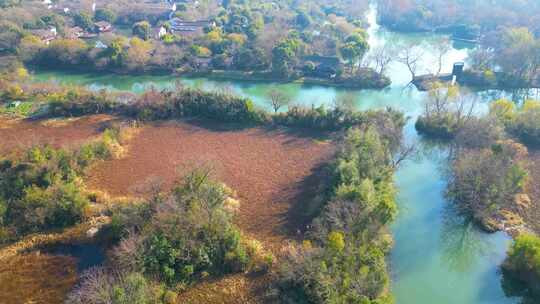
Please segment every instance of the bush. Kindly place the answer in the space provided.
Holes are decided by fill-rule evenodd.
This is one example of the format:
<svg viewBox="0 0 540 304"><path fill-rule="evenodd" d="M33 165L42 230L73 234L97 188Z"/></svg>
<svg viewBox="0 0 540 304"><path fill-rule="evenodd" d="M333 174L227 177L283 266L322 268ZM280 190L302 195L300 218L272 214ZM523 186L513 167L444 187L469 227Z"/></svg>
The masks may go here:
<svg viewBox="0 0 540 304"><path fill-rule="evenodd" d="M127 274L117 273L113 273L107 269L101 268L94 268L85 272L82 276L79 284L68 296L66 302L68 304L99 303L128 304L158 304L163 302L161 300L163 292L158 288L154 288L148 280L142 275L138 273L131 273Z"/></svg>
<svg viewBox="0 0 540 304"><path fill-rule="evenodd" d="M517 237L508 252L508 255L502 267L513 277L527 284L534 294L540 295L540 285L537 284L540 282L540 238L535 235L524 234Z"/></svg>
<svg viewBox="0 0 540 304"><path fill-rule="evenodd" d="M133 25L132 31L133 35L139 37L140 39L147 40L151 38L152 30L151 25L146 21L142 21L137 23Z"/></svg>
<svg viewBox="0 0 540 304"><path fill-rule="evenodd" d="M435 82L431 84L431 88L427 97L422 114L418 119L415 125L416 129L421 133L430 137L442 139L453 139L457 134L472 118L476 104L475 98L463 91L459 86L454 86Z"/></svg>
<svg viewBox="0 0 540 304"><path fill-rule="evenodd" d="M61 149L55 149L48 146L31 148L22 156L18 158L0 160L0 226L4 227L3 231L12 231L5 241L22 236L26 234L46 230L64 228L77 224L84 219L89 200L84 190L81 178L86 168L96 160L109 158L112 153L110 149L111 144L117 140L112 131L108 131L101 140L85 145L79 151L69 151Z"/></svg>
<svg viewBox="0 0 540 304"><path fill-rule="evenodd" d="M533 146L535 147L540 146L540 101L530 100L526 100L521 107L517 108L514 103L508 100L502 99L492 103L490 107L490 114L504 124L507 131L514 136L518 138L527 145Z"/></svg>
<svg viewBox="0 0 540 304"><path fill-rule="evenodd" d="M104 8L100 8L95 11L95 13L94 17L95 21L105 21L110 23L114 23L116 19L116 14L112 11L108 9Z"/></svg>
<svg viewBox="0 0 540 304"><path fill-rule="evenodd" d="M389 142L384 141L372 126L363 130L355 129L349 130L332 166L333 170L327 203L316 217L308 234L312 241L305 242L303 248L291 247L279 272L281 293L282 300L297 303L393 303L386 292L389 282L385 260L385 255L391 247L388 241L388 236L382 232L386 225L395 218L397 207L395 203L395 192L392 179L393 169Z"/></svg>
<svg viewBox="0 0 540 304"><path fill-rule="evenodd" d="M528 100L523 105L516 114L515 120L511 122L509 126L510 132L520 138L524 143L535 146L540 146L540 102L536 101Z"/></svg>
<svg viewBox="0 0 540 304"><path fill-rule="evenodd" d="M73 155L66 151L53 149L48 147L39 148L37 147L30 150L24 158L16 160L3 160L0 169L0 201L5 201L5 210L3 224L14 229L14 237L29 233L54 228L63 228L71 225L81 220L88 201L80 191L80 185L77 184L78 169Z"/></svg>
<svg viewBox="0 0 540 304"><path fill-rule="evenodd" d="M223 122L228 122L250 124L258 124L264 122L266 119L264 114L256 110L251 100L217 92L204 92L200 90L184 89L173 91L165 91L161 92L151 91L140 96L134 104L122 104L114 101L113 96L102 92L96 94L88 91L70 90L63 94L53 95L49 98L49 113L53 116L81 116L91 114L103 113L124 115L142 120L159 120L192 117L205 118Z"/></svg>
<svg viewBox="0 0 540 304"><path fill-rule="evenodd" d="M459 155L452 165L452 173L447 194L450 199L455 202L463 214L471 217L488 230L498 230L490 224L493 218L498 215L502 208L509 207L513 204L515 195L522 192L527 180L528 172L524 163L528 150L522 145L509 141L501 141L488 148L479 150L465 151Z"/></svg>
<svg viewBox="0 0 540 304"><path fill-rule="evenodd" d="M436 119L430 119L426 117L420 116L415 124L415 127L418 132L435 138L450 139L454 138L458 130L458 126L455 120L452 116L449 115L441 117L437 117Z"/></svg>
<svg viewBox="0 0 540 304"><path fill-rule="evenodd" d="M129 227L134 234L128 235L113 252L115 261L129 271L139 271L170 286L187 286L207 274L215 275L246 270L251 263L251 259L255 254L252 248L245 246L237 229L232 223L232 215L225 205L231 190L209 178L209 171L200 169L186 176L182 182L175 187L171 194L164 198L155 200L152 209L136 208L122 208L124 215L119 215L117 211L113 217L113 225L117 227ZM128 216L135 213L135 220Z"/></svg>
<svg viewBox="0 0 540 304"><path fill-rule="evenodd" d="M332 109L328 109L324 106L308 108L297 106L291 106L287 112L283 113L278 113L272 116L274 124L286 126L313 129L324 131L334 131L345 130L357 126L373 124L381 128L384 132L383 137L387 140L393 141L398 136L400 140L401 135L396 136L395 131L401 134L401 129L405 123L405 119L402 113L389 109L385 111L378 111L358 112L338 107Z"/></svg>

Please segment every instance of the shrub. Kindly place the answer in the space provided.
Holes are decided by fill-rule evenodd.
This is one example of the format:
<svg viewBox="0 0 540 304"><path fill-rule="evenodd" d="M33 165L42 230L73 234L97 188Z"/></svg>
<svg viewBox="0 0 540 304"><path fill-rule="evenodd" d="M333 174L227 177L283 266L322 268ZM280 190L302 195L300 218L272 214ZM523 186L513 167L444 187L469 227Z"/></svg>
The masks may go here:
<svg viewBox="0 0 540 304"><path fill-rule="evenodd" d="M389 251L388 236L381 231L396 216L395 192L392 180L393 169L389 141L384 141L372 126L365 129L352 129L348 131L332 166L333 170L326 204L314 220L308 235L313 242L307 240L302 248L290 247L279 273L282 300L297 303L392 303L392 299L386 293L389 282L384 255Z"/></svg>
<svg viewBox="0 0 540 304"><path fill-rule="evenodd" d="M133 25L132 31L133 35L139 37L140 39L147 40L151 38L152 29L150 24L146 21L142 21L137 23Z"/></svg>
<svg viewBox="0 0 540 304"><path fill-rule="evenodd" d="M116 14L112 11L106 8L100 8L95 11L95 13L94 17L95 21L105 21L110 23L114 23L116 19Z"/></svg>
<svg viewBox="0 0 540 304"><path fill-rule="evenodd" d="M171 286L185 286L208 274L215 275L246 270L256 252L241 241L240 233L232 223L232 215L224 205L231 191L222 184L211 180L207 170L199 169L185 177L166 198L154 201L153 209L122 208L124 215L115 214L112 222L117 227L133 227L129 230L136 232L124 239L114 251L114 260L130 271L139 271ZM135 214L135 220L131 219L129 214Z"/></svg>
<svg viewBox="0 0 540 304"><path fill-rule="evenodd" d="M472 118L465 123L461 129L457 133L454 140L457 146L469 149L475 149L488 148L505 137L504 126L498 121L492 117L488 116L486 117L476 118Z"/></svg>
<svg viewBox="0 0 540 304"><path fill-rule="evenodd" d="M519 110L516 114L515 120L509 125L510 132L520 138L523 142L527 144L536 146L540 145L540 101L527 100Z"/></svg>
<svg viewBox="0 0 540 304"><path fill-rule="evenodd" d="M103 268L94 268L85 272L82 276L79 284L68 296L66 302L68 304L99 303L128 304L157 304L161 303L162 293L158 288L157 291L143 275L136 273L123 274L121 273L115 273Z"/></svg>
<svg viewBox="0 0 540 304"><path fill-rule="evenodd" d="M463 92L459 86L451 86L435 82L432 85L425 103L423 113L418 119L415 125L416 129L421 133L430 137L445 139L453 139L460 130L471 120L476 104L475 98Z"/></svg>
<svg viewBox="0 0 540 304"><path fill-rule="evenodd" d="M0 226L4 226L4 231L11 231L9 238L17 238L29 233L52 229L66 228L80 222L84 219L85 211L89 203L89 199L84 190L84 186L81 179L86 167L96 160L110 158L109 144L117 140L110 135L106 135L115 132L109 131L101 140L85 145L79 151L69 151L61 149L55 149L48 146L31 148L22 156L18 158L0 160Z"/></svg>
<svg viewBox="0 0 540 304"><path fill-rule="evenodd" d="M450 199L455 202L461 211L466 215L471 217L479 223L487 230L497 229L489 224L492 218L497 215L501 209L513 203L515 195L522 192L527 180L528 172L524 163L528 150L520 144L509 141L501 141L488 148L479 150L463 151L452 164L452 173L447 194Z"/></svg>
<svg viewBox="0 0 540 304"><path fill-rule="evenodd" d="M508 252L508 255L502 267L513 277L527 284L534 294L540 295L540 287L537 282L540 282L540 239L537 235L524 234L517 237Z"/></svg>
<svg viewBox="0 0 540 304"><path fill-rule="evenodd" d="M377 248L368 245L358 246L346 242L342 252L329 248L292 248L288 252L280 270L283 290L288 291L282 295L283 300L289 303L354 303L358 304L373 303L393 303L390 296L384 294L384 289L389 283L389 278L386 271L384 252Z"/></svg>
<svg viewBox="0 0 540 304"><path fill-rule="evenodd" d="M333 131L346 130L352 127L371 124L375 125L384 131L383 137L388 140L393 142L400 139L401 135L401 129L406 122L402 113L389 109L382 111L357 112L339 107L328 109L324 106L307 108L299 106L291 106L287 112L283 113L278 113L272 116L274 124L292 127L296 127L321 130L324 131ZM395 136L398 129L400 135Z"/></svg>
<svg viewBox="0 0 540 304"><path fill-rule="evenodd" d="M503 99L501 99L494 102L490 105L490 114L504 124L507 131L511 134L520 139L524 143L531 146L540 146L540 102L533 100L526 100L521 107L517 108L513 102Z"/></svg>
<svg viewBox="0 0 540 304"><path fill-rule="evenodd" d="M438 117L436 119L429 119L426 117L420 116L417 121L415 125L416 130L421 133L436 138L448 139L452 139L455 135L458 130L458 127L454 118L449 115Z"/></svg>

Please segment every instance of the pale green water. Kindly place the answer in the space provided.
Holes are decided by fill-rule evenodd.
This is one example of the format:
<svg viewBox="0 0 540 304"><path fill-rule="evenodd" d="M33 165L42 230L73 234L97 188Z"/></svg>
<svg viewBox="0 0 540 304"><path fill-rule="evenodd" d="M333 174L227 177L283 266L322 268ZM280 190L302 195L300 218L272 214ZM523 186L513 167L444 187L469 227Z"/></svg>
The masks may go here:
<svg viewBox="0 0 540 304"><path fill-rule="evenodd" d="M395 246L390 259L393 282L393 291L397 304L495 304L518 303L518 299L506 298L501 287L498 266L504 258L509 239L504 233L490 234L482 233L452 213L443 195L446 185L443 172L446 166L445 151L421 146L423 154L415 160L408 161L398 170L396 179L399 191L400 216L392 227L395 240ZM414 129L415 117L419 114L425 94L411 88L404 88L411 78L403 65L396 63L388 69L394 84L390 88L382 91L355 91L316 86L304 86L297 84L277 84L279 89L287 91L296 101L306 105L332 104L334 99L343 94L351 94L355 96L358 108L363 110L391 106L403 111L411 118L405 130L406 140L419 141L418 135ZM141 92L153 85L158 88L171 87L178 81L185 85L207 89L226 88L236 93L253 99L259 106L263 107L266 94L275 84L231 81L215 81L207 79L191 79L163 76L133 76L73 74L54 72L39 72L35 75L38 80L55 80L60 82L86 85L95 89L103 88ZM391 33L379 28L374 21L374 10L368 15L372 25L370 29L371 45L407 40L422 43L439 38L433 35L408 35ZM454 61L464 60L469 50L454 48L445 60L444 71L449 72ZM433 69L433 52L427 47L422 73ZM491 100L484 93L482 99Z"/></svg>

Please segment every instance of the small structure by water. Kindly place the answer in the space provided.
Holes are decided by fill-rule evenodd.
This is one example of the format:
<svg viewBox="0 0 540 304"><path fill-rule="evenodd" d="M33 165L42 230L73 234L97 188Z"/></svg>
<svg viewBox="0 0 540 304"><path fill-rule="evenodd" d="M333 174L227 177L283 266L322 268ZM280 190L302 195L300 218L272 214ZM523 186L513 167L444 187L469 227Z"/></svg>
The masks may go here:
<svg viewBox="0 0 540 304"><path fill-rule="evenodd" d="M465 63L463 62L457 62L453 64L452 76L454 76L459 79L463 74Z"/></svg>

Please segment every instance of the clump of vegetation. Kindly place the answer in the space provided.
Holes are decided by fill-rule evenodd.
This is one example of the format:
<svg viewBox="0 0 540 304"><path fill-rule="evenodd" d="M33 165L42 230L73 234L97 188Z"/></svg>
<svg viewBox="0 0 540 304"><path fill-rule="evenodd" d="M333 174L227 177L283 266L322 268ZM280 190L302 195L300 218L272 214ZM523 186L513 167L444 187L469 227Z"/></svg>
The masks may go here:
<svg viewBox="0 0 540 304"><path fill-rule="evenodd" d="M424 106L423 114L419 117L415 125L417 130L421 133L431 137L450 139L454 138L461 128L465 126L472 117L475 105L475 101L459 90L461 89L457 86L447 86L440 83L433 83Z"/></svg>
<svg viewBox="0 0 540 304"><path fill-rule="evenodd" d="M508 140L498 142L489 148L465 151L459 155L452 165L452 173L448 190L448 195L465 215L470 216L484 228L491 231L500 229L496 220L504 208L511 208L517 194L522 193L527 182L528 173L525 162L528 150L522 145Z"/></svg>
<svg viewBox="0 0 540 304"><path fill-rule="evenodd" d="M96 114L109 114L125 116L139 120L148 121L187 118L199 118L228 123L236 123L244 125L272 125L316 129L320 131L336 131L343 130L356 126L372 123L377 125L384 132L383 136L399 138L402 133L391 131L399 129L404 125L405 119L402 113L389 109L382 111L357 112L349 107L340 105L330 108L323 106L310 108L298 106L290 106L287 111L271 114L256 108L252 100L221 91L207 92L201 90L179 87L169 90L158 91L153 89L139 95L128 93L108 92L104 90L96 92L80 87L65 87L54 85L41 85L23 82L25 88L20 90L25 92L26 98L32 100L31 104L36 110L34 115L46 115L54 117L75 117ZM19 81L13 80L6 80L3 84L0 80L0 91L7 95L9 89L14 85L18 86ZM273 96L277 104L284 96Z"/></svg>
<svg viewBox="0 0 540 304"><path fill-rule="evenodd" d="M88 196L84 189L84 183L82 179L86 168L96 161L111 158L118 149L120 130L107 130L100 139L82 146L78 151L70 151L62 149L55 149L49 146L37 147L32 148L19 157L6 158L0 161L0 242L11 241L27 234L53 229L62 229L81 222L86 217L86 210L90 201Z"/></svg>
<svg viewBox="0 0 540 304"><path fill-rule="evenodd" d="M365 125L372 123L380 127L386 131L396 130L400 129L405 123L405 119L402 113L389 108L385 111L377 111L359 112L338 106L332 108L328 108L323 105L319 107L308 108L299 106L293 106L286 112L276 114L271 117L274 124L292 127L297 127L330 131L345 130L356 126Z"/></svg>
<svg viewBox="0 0 540 304"><path fill-rule="evenodd" d="M304 1L293 3L281 1L271 6L265 1L232 1L227 3L217 0L210 0L203 4L192 2L177 5L177 10L173 13L165 6L159 7L141 0L131 3L104 3L99 5L93 14L82 7L73 7L73 13L66 14L21 2L19 7L6 6L0 14L0 51L12 54L25 63L52 68L79 69L82 65L87 70L125 72L133 73L150 71L182 74L195 73L221 74L250 80L255 75L267 80L301 79L310 82L368 88L382 88L389 84L389 80L363 60L369 48L368 37L362 20L368 7L368 0L353 2L338 0L331 3L316 3ZM200 21L192 25L191 35L184 35L175 25L180 20L184 22ZM79 39L80 35L88 36L97 35L105 47L95 49L95 40ZM106 33L100 32L96 22L109 22L112 26ZM46 38L46 33L52 28L56 29L56 36ZM128 34L118 28L132 28Z"/></svg>
<svg viewBox="0 0 540 304"><path fill-rule="evenodd" d="M94 268L84 273L81 279L81 283L75 290L71 292L66 301L69 304L98 303L129 303L172 304L172 303L164 301L166 293L164 289L153 285L142 275L138 273L123 274L121 273L112 273L103 268Z"/></svg>
<svg viewBox="0 0 540 304"><path fill-rule="evenodd" d="M522 234L516 238L508 252L508 255L503 265L506 274L526 284L527 286L533 294L540 295L540 287L537 282L540 282L540 239L538 236L530 234Z"/></svg>
<svg viewBox="0 0 540 304"><path fill-rule="evenodd" d="M502 99L494 102L490 107L490 113L506 126L505 127L508 132L518 138L527 145L536 146L540 146L540 102L533 100L526 100L521 107L517 108L515 104L508 100Z"/></svg>
<svg viewBox="0 0 540 304"><path fill-rule="evenodd" d="M313 228L308 234L310 238L301 248L291 247L287 258L280 271L282 296L285 299L302 303L392 303L392 297L387 293L389 281L385 260L385 256L391 247L391 237L385 231L385 226L395 218L397 211L393 178L394 167L389 146L373 127L362 130L352 128L348 133L334 163L328 199L324 206L319 207L320 213L313 222Z"/></svg>
<svg viewBox="0 0 540 304"><path fill-rule="evenodd" d="M179 291L204 278L242 271L266 271L274 259L271 255L266 254L259 243L245 239L232 221L235 208L229 207L232 191L223 184L212 180L210 169L200 168L187 175L166 195L157 190L149 201L112 207L112 223L108 230L113 240L120 240L109 256L111 269L92 271L84 277L80 286L73 291L70 297L72 303L84 303L102 293L112 297L120 295L125 299L144 299L143 303L161 303L167 294L164 290L169 289ZM134 279L136 286L126 285L130 278ZM158 293L152 292L157 286L163 286Z"/></svg>

